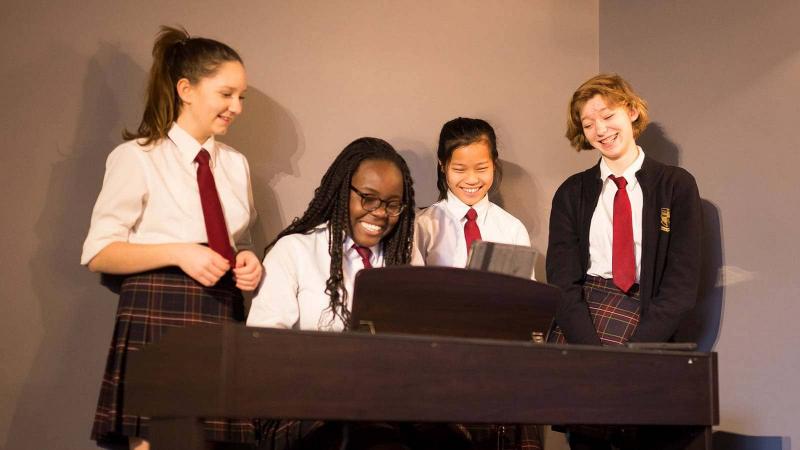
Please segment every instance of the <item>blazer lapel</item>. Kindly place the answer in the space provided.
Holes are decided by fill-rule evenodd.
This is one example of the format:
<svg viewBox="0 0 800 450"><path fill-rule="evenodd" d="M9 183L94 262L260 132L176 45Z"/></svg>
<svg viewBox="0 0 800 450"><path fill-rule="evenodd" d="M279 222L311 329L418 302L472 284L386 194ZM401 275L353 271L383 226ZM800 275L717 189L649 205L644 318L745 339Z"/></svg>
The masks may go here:
<svg viewBox="0 0 800 450"><path fill-rule="evenodd" d="M602 188L602 183L600 176L599 161L598 164L584 172L582 177L581 200L581 210L579 211L580 229L580 245L582 256L582 268L585 273L588 269L589 261L589 233L592 219Z"/></svg>
<svg viewBox="0 0 800 450"><path fill-rule="evenodd" d="M636 174L642 190L643 198L642 223L642 248L640 272L640 286L642 294L651 297L652 275L655 265L660 215L657 212L657 201L655 187L659 174L659 168L655 161L646 156L642 167Z"/></svg>

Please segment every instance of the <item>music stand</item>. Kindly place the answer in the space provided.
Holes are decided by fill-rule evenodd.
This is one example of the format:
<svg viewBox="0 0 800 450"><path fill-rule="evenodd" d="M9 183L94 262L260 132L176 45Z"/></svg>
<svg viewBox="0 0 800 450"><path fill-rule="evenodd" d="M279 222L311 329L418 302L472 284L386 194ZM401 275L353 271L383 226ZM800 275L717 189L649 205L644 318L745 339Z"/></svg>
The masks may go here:
<svg viewBox="0 0 800 450"><path fill-rule="evenodd" d="M481 270L518 276L525 278L532 278L536 258L537 254L536 250L528 246L498 243L478 240L473 242L469 255L466 268L470 269Z"/></svg>

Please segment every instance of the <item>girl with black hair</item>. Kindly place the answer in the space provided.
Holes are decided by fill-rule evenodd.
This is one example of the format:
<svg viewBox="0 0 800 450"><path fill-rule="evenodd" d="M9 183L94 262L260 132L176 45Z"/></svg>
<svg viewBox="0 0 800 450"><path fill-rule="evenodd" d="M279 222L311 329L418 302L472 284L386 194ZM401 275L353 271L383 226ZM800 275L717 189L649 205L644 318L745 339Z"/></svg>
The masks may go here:
<svg viewBox="0 0 800 450"><path fill-rule="evenodd" d="M437 186L439 190L439 201L418 214L415 223L415 232L412 265L424 265L462 267L466 266L472 242L478 239L493 242L530 246L529 234L522 222L488 199L489 193L498 186L501 172L495 132L491 125L485 120L459 117L444 124L440 133L437 155ZM539 427L532 425L509 426L489 424L485 425L467 425L462 428L474 448L500 448L524 450L542 449Z"/></svg>
<svg viewBox="0 0 800 450"><path fill-rule="evenodd" d="M355 273L365 268L406 264L410 261L414 215L414 195L412 179L405 161L387 142L377 138L365 137L352 142L340 153L324 175L305 213L297 218L268 245L263 263L266 275L253 301L247 320L248 326L313 330L341 331L350 327L350 309ZM345 441L348 449L404 449L404 432L394 425L385 424L283 420L265 422L262 434L262 449L331 449L344 448Z"/></svg>
<svg viewBox="0 0 800 450"><path fill-rule="evenodd" d="M264 266L267 274L254 299L247 321L248 326L338 331L349 328L350 302L355 274L364 268L407 264L410 260L414 214L414 192L409 170L403 158L385 141L375 138L365 137L352 142L338 156L323 177L304 215L296 219L267 246Z"/></svg>
<svg viewBox="0 0 800 450"><path fill-rule="evenodd" d="M242 290L253 291L260 281L263 269L253 251L249 229L255 218L247 159L240 153L214 139L225 132L242 110L243 95L248 85L241 57L229 46L214 40L189 36L186 30L162 27L153 48L153 63L148 84L146 107L138 131L122 133L126 141L108 156L103 185L92 214L90 228L80 261L92 271L123 276L115 326L91 436L100 443L126 443L132 448L147 449L148 419L124 413L125 362L127 353L159 340L170 328L200 323L218 323L244 320ZM253 424L247 420L207 419L205 437L211 441L253 441Z"/></svg>
<svg viewBox="0 0 800 450"><path fill-rule="evenodd" d="M439 190L439 201L422 211L416 218L412 264L459 267L465 267L472 242L477 239L494 242L530 246L530 238L523 223L489 200L489 193L498 186L501 170L495 132L489 123L481 119L457 118L446 123L441 130L437 154L437 186Z"/></svg>

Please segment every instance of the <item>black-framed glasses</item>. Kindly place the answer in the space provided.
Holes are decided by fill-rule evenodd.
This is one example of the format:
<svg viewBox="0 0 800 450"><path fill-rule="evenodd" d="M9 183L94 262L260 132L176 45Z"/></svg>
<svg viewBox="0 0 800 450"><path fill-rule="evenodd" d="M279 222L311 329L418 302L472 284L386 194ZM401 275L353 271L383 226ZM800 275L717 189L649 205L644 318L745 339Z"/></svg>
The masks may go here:
<svg viewBox="0 0 800 450"><path fill-rule="evenodd" d="M398 216L405 210L406 205L398 200L388 200L390 201L383 200L376 196L369 194L360 192L360 191L351 185L350 189L358 195L361 199L362 208L369 212L375 211L383 206L388 216Z"/></svg>

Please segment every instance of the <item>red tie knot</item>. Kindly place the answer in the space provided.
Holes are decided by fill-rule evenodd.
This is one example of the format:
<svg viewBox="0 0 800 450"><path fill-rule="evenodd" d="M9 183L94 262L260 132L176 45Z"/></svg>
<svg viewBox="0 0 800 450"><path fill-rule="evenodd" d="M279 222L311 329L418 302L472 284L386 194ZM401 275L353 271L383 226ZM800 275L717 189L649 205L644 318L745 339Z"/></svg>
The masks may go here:
<svg viewBox="0 0 800 450"><path fill-rule="evenodd" d="M361 258L365 268L372 268L371 261L372 252L370 248L362 246L355 244L351 247L354 248Z"/></svg>
<svg viewBox="0 0 800 450"><path fill-rule="evenodd" d="M615 183L618 189L625 189L627 185L627 181L626 180L623 176L619 177L615 177L614 175L610 175L611 180Z"/></svg>
<svg viewBox="0 0 800 450"><path fill-rule="evenodd" d="M210 155L208 151L202 148L201 149L198 153L194 161L200 164L204 165L208 165L210 160Z"/></svg>
<svg viewBox="0 0 800 450"><path fill-rule="evenodd" d="M473 222L476 220L477 216L477 212L472 208L471 208L467 211L466 215L466 219Z"/></svg>

